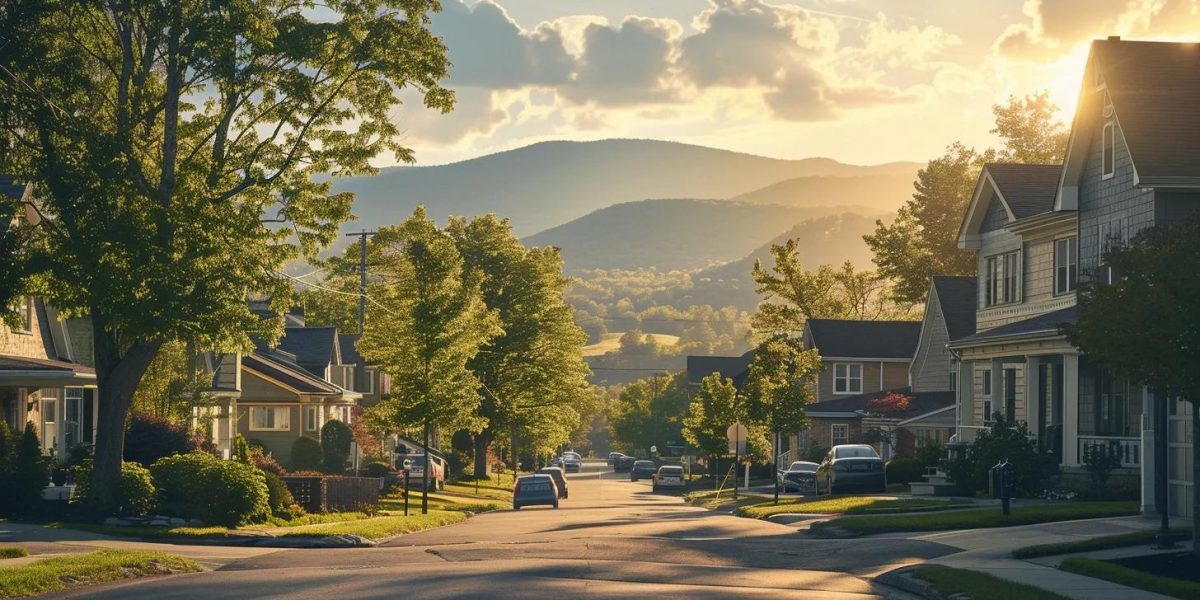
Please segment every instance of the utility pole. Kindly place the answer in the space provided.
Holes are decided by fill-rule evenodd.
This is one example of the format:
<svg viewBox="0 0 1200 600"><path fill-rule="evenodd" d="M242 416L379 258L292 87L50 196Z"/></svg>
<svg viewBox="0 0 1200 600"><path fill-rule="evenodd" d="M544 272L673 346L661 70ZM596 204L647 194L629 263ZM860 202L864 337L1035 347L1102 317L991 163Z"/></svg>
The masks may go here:
<svg viewBox="0 0 1200 600"><path fill-rule="evenodd" d="M366 260L367 252L367 238L378 232L369 232L364 228L360 233L348 233L346 237L354 237L356 236L360 238L360 258L359 273L360 277L359 290L358 327L358 333L362 334L364 330L366 306L367 270Z"/></svg>

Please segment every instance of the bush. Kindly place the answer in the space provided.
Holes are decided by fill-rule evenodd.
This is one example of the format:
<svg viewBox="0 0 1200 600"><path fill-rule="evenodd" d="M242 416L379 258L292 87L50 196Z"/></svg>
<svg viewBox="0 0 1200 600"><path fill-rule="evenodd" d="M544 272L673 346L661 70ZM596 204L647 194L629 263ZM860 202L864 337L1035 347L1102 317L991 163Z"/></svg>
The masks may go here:
<svg viewBox="0 0 1200 600"><path fill-rule="evenodd" d="M124 460L135 462L148 466L166 456L191 452L196 449L195 441L188 431L186 425L172 422L168 419L147 414L133 414L125 434Z"/></svg>
<svg viewBox="0 0 1200 600"><path fill-rule="evenodd" d="M992 427L980 433L971 446L967 447L954 459L945 461L945 471L954 483L972 492L983 492L988 490L988 470L1003 460L1007 460L1014 469L1017 495L1024 497L1032 496L1045 488L1045 482L1058 472L1057 461L1053 455L1039 450L1036 441L1031 439L1025 422L1011 427L998 413Z"/></svg>
<svg viewBox="0 0 1200 600"><path fill-rule="evenodd" d="M925 469L925 465L917 458L895 458L888 462L886 466L886 478L888 483L895 483L906 484L915 481L922 481Z"/></svg>
<svg viewBox="0 0 1200 600"><path fill-rule="evenodd" d="M364 476L369 477L382 478L387 476L391 472L391 467L387 462L379 461L373 461L366 464L364 468Z"/></svg>
<svg viewBox="0 0 1200 600"><path fill-rule="evenodd" d="M271 473L277 476L281 477L288 474L287 470L271 455L256 449L251 450L250 457L252 464L267 473Z"/></svg>
<svg viewBox="0 0 1200 600"><path fill-rule="evenodd" d="M36 513L42 504L42 493L50 479L51 461L43 456L35 425L29 422L11 454L11 476L4 486L11 489L13 503L8 510L14 513L29 514Z"/></svg>
<svg viewBox="0 0 1200 600"><path fill-rule="evenodd" d="M342 472L345 468L350 455L353 434L349 426L339 420L330 420L321 428L321 447L324 454L323 461L326 468L333 472Z"/></svg>
<svg viewBox="0 0 1200 600"><path fill-rule="evenodd" d="M231 458L244 464L252 464L251 453L251 448L245 437L238 433L234 438L232 443Z"/></svg>
<svg viewBox="0 0 1200 600"><path fill-rule="evenodd" d="M926 468L938 466L946 454L944 445L934 442L916 449L915 458Z"/></svg>
<svg viewBox="0 0 1200 600"><path fill-rule="evenodd" d="M201 451L183 455L165 457L154 464L151 468L165 506L176 516L202 519L209 523L234 527L245 523L260 522L268 518L270 513L269 494L265 474L256 467L235 461L223 461Z"/></svg>
<svg viewBox="0 0 1200 600"><path fill-rule="evenodd" d="M467 468L473 464L473 459L469 453L462 451L452 451L446 455L448 474L456 477L462 474Z"/></svg>
<svg viewBox="0 0 1200 600"><path fill-rule="evenodd" d="M159 496L165 507L189 517L197 516L190 507L209 492L205 488L203 470L207 467L220 462L218 458L203 452L192 453L169 456L156 461L150 468L155 484L159 490Z"/></svg>
<svg viewBox="0 0 1200 600"><path fill-rule="evenodd" d="M1116 452L1117 448L1115 441L1112 446L1100 444L1093 444L1086 447L1082 459L1083 464L1089 476L1090 485L1093 494L1103 494L1112 471L1121 466L1120 459Z"/></svg>
<svg viewBox="0 0 1200 600"><path fill-rule="evenodd" d="M112 514L118 516L146 516L157 509L157 491L150 471L138 463L123 461L121 465L120 487L113 507L96 506L92 486L93 462L88 459L76 467L76 487L72 502L83 505L85 509L101 514Z"/></svg>
<svg viewBox="0 0 1200 600"><path fill-rule="evenodd" d="M294 498L283 480L276 474L269 472L264 472L268 496L268 503L271 512L274 516L287 519L302 515L304 511L297 506Z"/></svg>
<svg viewBox="0 0 1200 600"><path fill-rule="evenodd" d="M321 467L324 456L323 450L321 444L309 437L299 437L293 442L291 450L291 466L292 470L317 470Z"/></svg>

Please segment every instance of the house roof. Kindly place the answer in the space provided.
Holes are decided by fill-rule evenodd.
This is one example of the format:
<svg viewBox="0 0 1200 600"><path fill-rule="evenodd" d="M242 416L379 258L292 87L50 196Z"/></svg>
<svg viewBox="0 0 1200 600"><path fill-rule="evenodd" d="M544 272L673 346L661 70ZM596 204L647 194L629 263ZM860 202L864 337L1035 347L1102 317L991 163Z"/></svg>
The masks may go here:
<svg viewBox="0 0 1200 600"><path fill-rule="evenodd" d="M340 350L340 357L343 364L359 364L363 359L357 349L356 345L362 334L339 334L338 338Z"/></svg>
<svg viewBox="0 0 1200 600"><path fill-rule="evenodd" d="M979 342L984 342L1000 340L1008 338L1033 336L1043 334L1058 336L1060 325L1075 323L1077 315L1077 306L1072 306L1027 319L1010 323L962 338L951 343L953 347L969 346Z"/></svg>
<svg viewBox="0 0 1200 600"><path fill-rule="evenodd" d="M1200 45L1192 43L1131 41L1111 38L1093 41L1091 49L1092 65L1107 89L1125 140L1139 176L1143 181L1166 178L1200 178Z"/></svg>
<svg viewBox="0 0 1200 600"><path fill-rule="evenodd" d="M280 340L278 347L283 350L296 356L297 363L311 370L322 371L334 360L337 340L337 331L335 327L286 327L284 335Z"/></svg>
<svg viewBox="0 0 1200 600"><path fill-rule="evenodd" d="M815 346L823 357L878 359L911 359L918 343L921 325L919 321L866 321L823 319L808 319L806 329Z"/></svg>
<svg viewBox="0 0 1200 600"><path fill-rule="evenodd" d="M1058 164L987 163L984 168L990 176L1002 198L1017 220L1053 211L1062 167Z"/></svg>
<svg viewBox="0 0 1200 600"><path fill-rule="evenodd" d="M94 368L76 363L58 360L5 355L0 357L0 384L14 386L31 386L29 387L68 385L94 385L96 378Z"/></svg>
<svg viewBox="0 0 1200 600"><path fill-rule="evenodd" d="M947 391L912 392L910 388L904 387L826 401L810 405L806 411L809 416L821 418L823 414L830 417L859 418L869 415L870 401L894 393L906 395L911 399L910 405L907 409L887 414L885 418L904 420L921 416L956 405L955 392ZM846 413L856 413L854 417L845 416Z"/></svg>
<svg viewBox="0 0 1200 600"><path fill-rule="evenodd" d="M977 279L973 276L935 276L932 283L945 321L948 335L951 341L973 334L976 328L976 310L978 287Z"/></svg>
<svg viewBox="0 0 1200 600"><path fill-rule="evenodd" d="M242 356L242 365L265 376L275 380L303 394L326 395L352 394L333 384L314 376L298 365L293 363L289 363L277 356L270 356L260 351Z"/></svg>
<svg viewBox="0 0 1200 600"><path fill-rule="evenodd" d="M69 371L79 373L95 374L94 368L76 363L58 360L2 355L0 359L0 371Z"/></svg>
<svg viewBox="0 0 1200 600"><path fill-rule="evenodd" d="M747 370L754 356L754 351L750 350L739 356L686 356L688 384L698 386L703 378L715 372L719 373L724 377L733 379L735 386L740 388L745 379Z"/></svg>

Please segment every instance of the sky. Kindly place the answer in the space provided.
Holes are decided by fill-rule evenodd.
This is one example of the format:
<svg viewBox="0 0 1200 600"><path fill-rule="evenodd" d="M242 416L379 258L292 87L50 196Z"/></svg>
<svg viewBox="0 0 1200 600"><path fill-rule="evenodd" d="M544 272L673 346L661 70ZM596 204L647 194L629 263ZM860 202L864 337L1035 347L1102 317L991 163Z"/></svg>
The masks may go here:
<svg viewBox="0 0 1200 600"><path fill-rule="evenodd" d="M1128 39L1200 40L1200 0L442 0L443 11L433 16L432 30L443 38L453 65L446 85L457 93L457 108L448 116L421 108L418 95L409 92L396 115L420 164L441 164L555 139L656 138L783 158L828 157L855 164L929 160L955 140L977 147L993 146L991 106L1010 97L1047 90L1067 121L1073 111L1090 40L1116 34Z"/></svg>

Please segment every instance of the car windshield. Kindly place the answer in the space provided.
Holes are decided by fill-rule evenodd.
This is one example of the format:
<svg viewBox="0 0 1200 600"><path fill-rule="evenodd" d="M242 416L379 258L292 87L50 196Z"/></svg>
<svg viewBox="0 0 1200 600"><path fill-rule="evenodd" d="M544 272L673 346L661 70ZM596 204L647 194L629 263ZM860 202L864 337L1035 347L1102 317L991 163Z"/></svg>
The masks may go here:
<svg viewBox="0 0 1200 600"><path fill-rule="evenodd" d="M789 471L814 472L818 469L818 465L814 463L801 461L797 461L792 463L789 468Z"/></svg>
<svg viewBox="0 0 1200 600"><path fill-rule="evenodd" d="M659 474L665 476L671 476L673 477L682 476L683 472L682 467L666 467L659 470Z"/></svg>
<svg viewBox="0 0 1200 600"><path fill-rule="evenodd" d="M835 458L876 458L877 456L873 448L866 446L848 446L836 448Z"/></svg>
<svg viewBox="0 0 1200 600"><path fill-rule="evenodd" d="M648 468L653 468L655 464L651 461L640 460L635 462L634 467L639 469Z"/></svg>
<svg viewBox="0 0 1200 600"><path fill-rule="evenodd" d="M538 472L553 476L562 474L561 470L555 467L547 467L539 470Z"/></svg>

